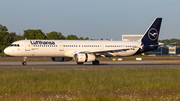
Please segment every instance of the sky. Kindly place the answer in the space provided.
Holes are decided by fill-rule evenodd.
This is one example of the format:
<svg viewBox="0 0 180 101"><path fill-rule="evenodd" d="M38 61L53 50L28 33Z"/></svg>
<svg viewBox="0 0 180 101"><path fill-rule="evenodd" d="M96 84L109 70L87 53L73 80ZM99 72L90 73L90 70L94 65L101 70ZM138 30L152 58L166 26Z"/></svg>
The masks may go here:
<svg viewBox="0 0 180 101"><path fill-rule="evenodd" d="M16 32L19 36L19 34L23 35L24 30L31 29L41 29L44 33L48 33L54 31L61 32L64 36L71 35L75 35L79 37L88 37L91 39L108 39L121 40L121 36L124 35L144 34L144 33L156 17L162 17L163 19L159 38L160 40L167 39L175 38L180 39L180 8L179 3L180 5L180 0L0 0L0 24L7 27L9 32Z"/></svg>

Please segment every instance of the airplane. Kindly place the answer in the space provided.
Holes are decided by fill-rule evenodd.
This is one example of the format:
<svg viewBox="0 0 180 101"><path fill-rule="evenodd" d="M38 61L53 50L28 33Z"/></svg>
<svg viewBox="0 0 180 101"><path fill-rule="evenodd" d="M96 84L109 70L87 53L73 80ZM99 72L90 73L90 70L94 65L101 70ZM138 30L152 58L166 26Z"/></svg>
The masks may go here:
<svg viewBox="0 0 180 101"><path fill-rule="evenodd" d="M112 41L83 40L34 40L28 39L16 41L6 48L5 47L4 53L10 56L15 56L24 57L24 62L23 60L22 65L27 65L26 61L27 57L51 57L52 61L57 62L71 61L73 59L79 65L83 65L83 63L88 62L92 62L93 65L99 65L99 60L98 62L97 58L102 57L119 57L130 56L134 55L139 54L157 49L159 47L165 45L162 43L158 43L158 39L162 20L162 18L156 18L140 39L136 41Z"/></svg>

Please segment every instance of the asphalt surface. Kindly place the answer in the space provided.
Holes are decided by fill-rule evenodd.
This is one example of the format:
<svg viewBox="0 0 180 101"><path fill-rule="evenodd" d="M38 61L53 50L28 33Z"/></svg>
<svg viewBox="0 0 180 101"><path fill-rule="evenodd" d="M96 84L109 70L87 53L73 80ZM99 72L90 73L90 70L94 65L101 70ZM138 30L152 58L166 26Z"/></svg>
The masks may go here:
<svg viewBox="0 0 180 101"><path fill-rule="evenodd" d="M164 67L162 68L169 67L180 67L180 61L178 60L168 61L168 60L166 61L102 61L101 60L100 65L92 65L92 63L90 62L83 65L77 65L76 62L27 62L27 65L23 66L21 62L0 62L0 69L19 69L23 68L36 69L72 69L89 68L103 68L101 69L108 68L133 68L156 67Z"/></svg>

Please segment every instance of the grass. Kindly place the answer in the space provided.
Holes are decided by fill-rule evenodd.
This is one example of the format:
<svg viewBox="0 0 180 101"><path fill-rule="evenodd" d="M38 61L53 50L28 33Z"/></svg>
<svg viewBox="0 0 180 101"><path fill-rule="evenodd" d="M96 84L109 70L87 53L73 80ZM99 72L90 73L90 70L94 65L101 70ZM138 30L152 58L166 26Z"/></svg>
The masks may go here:
<svg viewBox="0 0 180 101"><path fill-rule="evenodd" d="M172 68L114 68L112 67L108 69L82 69L84 68L78 69L0 69L0 100L7 101L48 101L53 100L57 101L68 100L76 100L81 101L85 100L106 101L112 100L127 101L133 101L131 100L140 101L145 101L150 100L148 101L161 100L159 101L168 100L180 100L180 68L170 67Z"/></svg>

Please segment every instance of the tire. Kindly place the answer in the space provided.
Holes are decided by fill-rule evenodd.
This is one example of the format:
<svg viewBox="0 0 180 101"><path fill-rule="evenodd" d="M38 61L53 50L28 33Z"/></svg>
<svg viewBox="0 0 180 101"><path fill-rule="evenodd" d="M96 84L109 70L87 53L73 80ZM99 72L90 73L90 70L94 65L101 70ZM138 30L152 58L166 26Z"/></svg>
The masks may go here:
<svg viewBox="0 0 180 101"><path fill-rule="evenodd" d="M78 65L83 65L83 62L77 62Z"/></svg>
<svg viewBox="0 0 180 101"><path fill-rule="evenodd" d="M97 60L96 60L91 63L94 65L99 65L99 61Z"/></svg>
<svg viewBox="0 0 180 101"><path fill-rule="evenodd" d="M27 63L26 62L22 62L22 65L26 65Z"/></svg>

